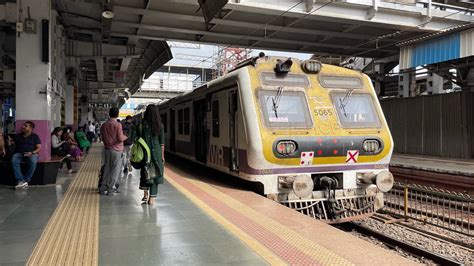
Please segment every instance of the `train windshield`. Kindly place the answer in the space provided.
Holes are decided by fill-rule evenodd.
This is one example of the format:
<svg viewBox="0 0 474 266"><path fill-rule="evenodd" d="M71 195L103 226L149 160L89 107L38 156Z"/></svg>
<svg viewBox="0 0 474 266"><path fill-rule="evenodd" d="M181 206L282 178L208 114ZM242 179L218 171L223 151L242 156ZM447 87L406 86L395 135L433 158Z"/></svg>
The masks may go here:
<svg viewBox="0 0 474 266"><path fill-rule="evenodd" d="M278 91L259 91L259 97L264 118L265 125L269 127L284 127L309 128L313 126L304 92L284 91L283 87L279 87Z"/></svg>
<svg viewBox="0 0 474 266"><path fill-rule="evenodd" d="M340 121L343 127L357 128L364 127L380 127L380 121L375 111L375 107L372 99L370 95L366 94L353 94L352 90L345 93L332 93L332 100L338 115Z"/></svg>

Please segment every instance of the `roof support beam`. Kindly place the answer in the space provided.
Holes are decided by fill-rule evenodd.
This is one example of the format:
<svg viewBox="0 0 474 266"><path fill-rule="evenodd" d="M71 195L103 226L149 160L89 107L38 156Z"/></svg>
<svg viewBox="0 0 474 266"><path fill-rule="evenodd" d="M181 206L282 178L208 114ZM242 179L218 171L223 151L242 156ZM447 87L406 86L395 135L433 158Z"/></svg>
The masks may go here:
<svg viewBox="0 0 474 266"><path fill-rule="evenodd" d="M142 49L135 46L125 45L119 45L103 43L95 42L90 42L71 40L67 40L66 45L66 56L71 57L92 58L96 59L102 57L139 57L143 51Z"/></svg>
<svg viewBox="0 0 474 266"><path fill-rule="evenodd" d="M211 32L199 30L193 30L180 28L166 27L142 24L126 22L124 21L114 21L114 24L119 27L143 28L165 32L176 33L180 33L196 35L201 35L215 37L222 37L227 38L236 39L240 42L234 45L243 45L248 44L248 41L262 41L269 42L304 46L313 47L336 48L342 49L355 50L366 51L367 49L358 47L351 49L354 45L341 45L325 43L318 43L307 41L282 39L261 37L257 36L251 36L235 34L221 33ZM119 32L113 32L111 35L125 37L134 36L136 35L117 33ZM145 39L154 39L148 37L155 37L153 36L148 36L138 35L138 37ZM393 53L393 50L387 50L379 49L379 51L384 51ZM166 39L166 36L161 36L164 38L157 37L157 39Z"/></svg>
<svg viewBox="0 0 474 266"><path fill-rule="evenodd" d="M110 82L99 82L85 81L84 84L82 84L81 88L84 88L90 90L109 90L126 89L122 86L119 87L116 83Z"/></svg>
<svg viewBox="0 0 474 266"><path fill-rule="evenodd" d="M387 28L391 26L398 28L403 26L408 27L419 27L423 26L423 30L440 30L457 25L457 24L472 20L472 16L466 15L458 11L447 11L436 9L431 10L432 20L426 24L426 8L417 6L402 5L379 1L377 7L377 12L370 21L367 16L367 11L373 8L373 0L346 0L343 2L335 2L328 5L305 18L308 19L321 20L329 22L341 22L341 20L347 20L360 25L365 25L369 22L371 26ZM272 4L263 3L256 0L245 0L237 4L230 2L226 5L227 9L270 15L278 15L285 11L295 3L291 1L276 1ZM292 11L285 13L285 16L298 18L307 13L305 4L300 7L293 8ZM315 3L314 7L319 7L325 3ZM466 8L458 8L462 11Z"/></svg>
<svg viewBox="0 0 474 266"><path fill-rule="evenodd" d="M277 31L295 33L313 35L319 35L348 38L364 40L374 37L375 36L364 34L340 33L339 32L309 29L285 26L267 25L266 24L265 28L270 31ZM147 13L155 15L165 19L182 20L187 21L204 23L204 18L201 16L196 16L165 12L160 11L150 10L145 11L144 9L134 8L122 6L115 6L114 9L116 12L120 12L126 14L130 14L143 15ZM218 25L238 27L253 29L262 29L262 24L239 21L217 18L212 19L212 24ZM114 19L114 23L116 22Z"/></svg>

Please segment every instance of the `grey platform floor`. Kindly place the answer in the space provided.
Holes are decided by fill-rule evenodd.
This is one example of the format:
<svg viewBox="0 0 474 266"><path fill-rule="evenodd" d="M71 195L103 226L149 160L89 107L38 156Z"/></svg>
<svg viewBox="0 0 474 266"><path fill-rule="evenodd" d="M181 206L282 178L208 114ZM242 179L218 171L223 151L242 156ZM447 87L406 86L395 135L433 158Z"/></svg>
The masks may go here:
<svg viewBox="0 0 474 266"><path fill-rule="evenodd" d="M0 265L25 265L35 246L50 218L75 175L66 173L61 171L58 175L57 185L37 186L31 186L26 189L20 190L15 190L11 187L4 186L0 186ZM77 165L72 166L77 168Z"/></svg>
<svg viewBox="0 0 474 266"><path fill-rule="evenodd" d="M236 237L202 211L187 198L168 183L159 185L158 194L155 205L151 206L140 202L144 192L138 190L139 177L138 171L134 170L132 175L125 176L121 182L120 193L100 197L99 260L99 265L267 265L265 261Z"/></svg>
<svg viewBox="0 0 474 266"><path fill-rule="evenodd" d="M203 212L186 197L166 182L159 186L159 194L154 207L141 203L142 191L138 190L138 171L133 170L133 175L124 176L120 189L121 193L100 197L99 258L99 265L267 265L265 261L237 238ZM25 265L42 232L75 175L70 175L60 172L57 185L39 186L31 186L27 189L15 191L12 187L0 186L0 265Z"/></svg>

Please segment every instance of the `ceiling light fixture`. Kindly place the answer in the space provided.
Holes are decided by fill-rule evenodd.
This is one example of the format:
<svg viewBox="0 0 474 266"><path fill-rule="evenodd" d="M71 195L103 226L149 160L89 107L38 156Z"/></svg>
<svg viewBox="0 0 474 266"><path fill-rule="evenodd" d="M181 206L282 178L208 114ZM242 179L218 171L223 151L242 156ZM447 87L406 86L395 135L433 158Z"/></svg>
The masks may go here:
<svg viewBox="0 0 474 266"><path fill-rule="evenodd" d="M114 17L114 13L113 12L109 10L106 10L102 12L102 16L107 19L112 19Z"/></svg>

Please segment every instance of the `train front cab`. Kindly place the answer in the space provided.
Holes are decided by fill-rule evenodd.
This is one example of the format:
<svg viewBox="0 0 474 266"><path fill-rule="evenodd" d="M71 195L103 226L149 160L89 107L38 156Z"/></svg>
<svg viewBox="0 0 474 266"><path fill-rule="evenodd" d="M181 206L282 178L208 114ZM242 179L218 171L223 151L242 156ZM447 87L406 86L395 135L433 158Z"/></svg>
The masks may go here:
<svg viewBox="0 0 474 266"><path fill-rule="evenodd" d="M246 111L247 130L249 135L248 164L247 168L253 170L253 175L247 175L246 179L253 179L263 183L266 195L290 207L311 216L333 222L340 222L370 215L383 206L383 192L389 191L393 183L393 176L387 171L393 148L393 141L371 82L367 76L357 71L330 65L323 65L316 61L293 61L286 65L288 73L278 73L278 64L284 64L284 60L266 57L259 59L254 68L249 68L249 78L252 88L255 113ZM250 97L242 89L242 101L245 109L245 100Z"/></svg>

